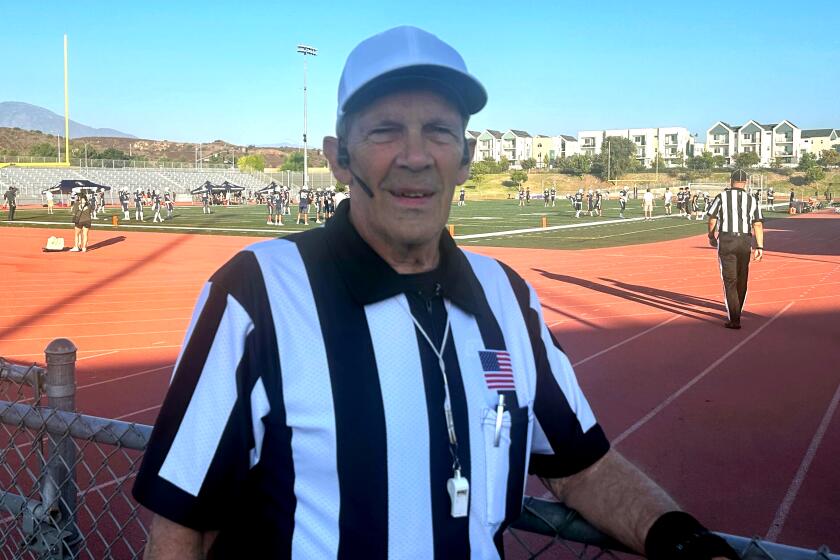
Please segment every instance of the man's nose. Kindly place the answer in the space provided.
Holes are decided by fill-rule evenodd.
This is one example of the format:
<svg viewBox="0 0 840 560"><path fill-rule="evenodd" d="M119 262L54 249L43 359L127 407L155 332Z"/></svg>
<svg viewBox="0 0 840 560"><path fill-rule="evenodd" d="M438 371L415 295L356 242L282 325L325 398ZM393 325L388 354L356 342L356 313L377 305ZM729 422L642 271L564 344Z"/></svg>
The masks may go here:
<svg viewBox="0 0 840 560"><path fill-rule="evenodd" d="M428 146L426 141L422 134L418 132L409 132L405 137L403 149L398 156L397 161L398 165L409 169L413 171L420 171L432 165L434 160L428 150Z"/></svg>

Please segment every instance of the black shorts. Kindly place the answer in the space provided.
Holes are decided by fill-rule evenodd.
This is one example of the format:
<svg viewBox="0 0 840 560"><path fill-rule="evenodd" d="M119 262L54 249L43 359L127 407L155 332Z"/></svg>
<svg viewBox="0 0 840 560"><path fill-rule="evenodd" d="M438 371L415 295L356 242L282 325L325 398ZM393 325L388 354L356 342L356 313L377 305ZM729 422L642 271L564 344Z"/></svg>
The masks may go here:
<svg viewBox="0 0 840 560"><path fill-rule="evenodd" d="M89 218L88 220L78 221L79 222L74 222L75 227L80 228L85 228L90 229L91 225L91 221Z"/></svg>

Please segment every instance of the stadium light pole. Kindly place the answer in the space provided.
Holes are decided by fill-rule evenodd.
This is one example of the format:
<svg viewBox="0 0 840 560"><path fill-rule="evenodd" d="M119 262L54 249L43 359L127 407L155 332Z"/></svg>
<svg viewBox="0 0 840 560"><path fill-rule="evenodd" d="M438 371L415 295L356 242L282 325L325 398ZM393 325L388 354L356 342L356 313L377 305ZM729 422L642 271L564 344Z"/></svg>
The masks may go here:
<svg viewBox="0 0 840 560"><path fill-rule="evenodd" d="M296 51L304 56L304 80L303 84L304 102L304 129L303 133L304 151L304 165L303 184L304 189L308 189L308 153L307 130L307 64L306 59L307 55L313 56L317 56L317 49L310 46L299 44Z"/></svg>

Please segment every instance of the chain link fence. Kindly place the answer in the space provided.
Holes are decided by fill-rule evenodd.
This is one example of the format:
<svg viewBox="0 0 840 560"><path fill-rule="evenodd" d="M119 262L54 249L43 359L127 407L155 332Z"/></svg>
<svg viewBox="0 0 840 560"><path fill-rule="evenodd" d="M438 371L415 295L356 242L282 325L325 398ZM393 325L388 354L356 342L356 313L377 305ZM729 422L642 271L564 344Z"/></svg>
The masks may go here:
<svg viewBox="0 0 840 560"><path fill-rule="evenodd" d="M67 339L56 339L45 350L47 367L23 366L0 359L0 560L141 559L150 528L151 513L139 507L131 495L131 488L153 427L82 414L75 411L75 373L76 347ZM599 532L574 511L556 502L526 497L521 518L509 529L504 542L507 560L535 559L580 560L637 558L627 548ZM840 556L830 554L827 549L808 550L729 535L723 535L745 560L840 560Z"/></svg>

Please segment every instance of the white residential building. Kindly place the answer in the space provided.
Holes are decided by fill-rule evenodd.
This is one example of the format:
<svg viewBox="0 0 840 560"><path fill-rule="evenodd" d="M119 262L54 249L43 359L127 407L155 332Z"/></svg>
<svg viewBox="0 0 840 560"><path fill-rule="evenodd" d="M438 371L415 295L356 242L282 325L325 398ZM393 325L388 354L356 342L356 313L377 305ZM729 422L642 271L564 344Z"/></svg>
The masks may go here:
<svg viewBox="0 0 840 560"><path fill-rule="evenodd" d="M533 137L525 131L509 129L502 137L501 155L507 158L512 168L519 168L521 161L532 157L532 153Z"/></svg>
<svg viewBox="0 0 840 560"><path fill-rule="evenodd" d="M465 132L465 138L469 143L470 139L476 143L476 148L474 152L472 161L475 162L480 161L479 157L478 148L478 138L480 137L481 133L477 131L467 130Z"/></svg>
<svg viewBox="0 0 840 560"><path fill-rule="evenodd" d="M546 167L546 159L549 166L553 165L554 160L559 157L562 150L562 145L563 139L559 136L536 135L533 139L532 146L532 153L531 157L535 158L537 168L542 168Z"/></svg>
<svg viewBox="0 0 840 560"><path fill-rule="evenodd" d="M482 161L488 158L498 162L501 157L501 152L502 134L499 130L486 129L478 136L475 154L474 161Z"/></svg>
<svg viewBox="0 0 840 560"><path fill-rule="evenodd" d="M753 152L759 156L759 165L768 166L775 162L790 166L797 164L801 150L801 129L787 120L771 124L762 124L754 120L750 120L741 125L732 125L721 120L707 130L706 149L714 155L723 157L727 165L733 165L738 154Z"/></svg>
<svg viewBox="0 0 840 560"><path fill-rule="evenodd" d="M687 158L699 153L694 137L685 127L660 127L657 132L657 143L655 148L662 157L668 167L678 166L684 163Z"/></svg>
<svg viewBox="0 0 840 560"><path fill-rule="evenodd" d="M736 152L737 142L737 132L740 127L731 125L723 121L719 121L707 130L706 139L706 150L710 152L713 156L720 156L724 158L726 165L731 165Z"/></svg>
<svg viewBox="0 0 840 560"><path fill-rule="evenodd" d="M607 137L619 137L631 140L636 146L636 158L642 166L649 167L654 160L657 153L661 153L668 166L678 165L679 156L687 157L693 154L694 138L686 127L664 127L656 128L611 129L595 131L581 131L577 134L581 152L596 155L608 148L603 144Z"/></svg>
<svg viewBox="0 0 840 560"><path fill-rule="evenodd" d="M560 148L557 157L570 157L581 153L580 146L577 138L570 135L560 135Z"/></svg>
<svg viewBox="0 0 840 560"><path fill-rule="evenodd" d="M601 152L601 147L604 137L604 131L600 130L586 130L584 131L579 131L577 136L580 152L582 154L586 154L591 156L595 156Z"/></svg>
<svg viewBox="0 0 840 560"><path fill-rule="evenodd" d="M801 131L801 142L799 148L799 156L808 153L812 154L819 158L823 150L831 150L836 145L840 145L840 129L810 129Z"/></svg>

